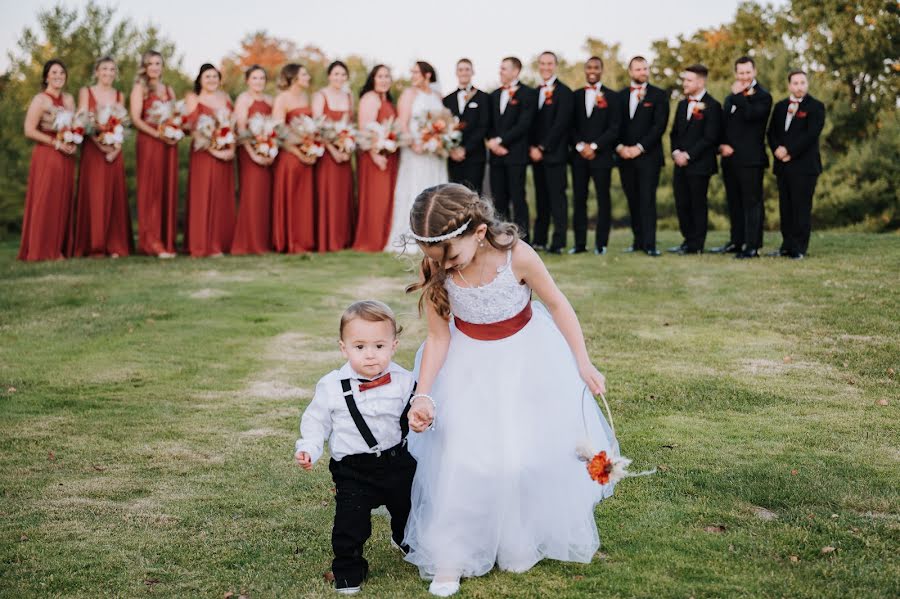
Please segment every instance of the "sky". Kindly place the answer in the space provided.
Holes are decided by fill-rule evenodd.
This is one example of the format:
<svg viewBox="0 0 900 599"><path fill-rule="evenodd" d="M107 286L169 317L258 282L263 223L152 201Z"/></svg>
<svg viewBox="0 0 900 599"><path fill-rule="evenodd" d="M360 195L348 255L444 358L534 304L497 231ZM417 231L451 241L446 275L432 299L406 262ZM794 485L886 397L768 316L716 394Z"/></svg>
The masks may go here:
<svg viewBox="0 0 900 599"><path fill-rule="evenodd" d="M582 45L588 36L621 44L623 56L650 54L650 41L685 34L730 21L740 0L691 0L684 2L657 0L500 0L445 0L440 2L404 0L305 0L279 1L231 0L118 0L118 14L140 25L154 23L174 42L182 54L185 72L194 73L204 61L218 64L224 56L237 49L241 39L247 34L262 29L277 37L289 39L301 46L308 44L319 46L329 57L355 53L389 65L396 76L406 76L414 60L428 60L437 70L440 87L446 92L455 88L454 66L457 59L467 55L475 64L475 85L491 90L498 80L499 61L506 55L516 55L525 63L547 48L572 61L587 58ZM0 0L0 72L10 64L6 53L13 50L24 27L37 25L36 13L58 3L52 0ZM70 8L86 5L86 1L67 0L62 3Z"/></svg>

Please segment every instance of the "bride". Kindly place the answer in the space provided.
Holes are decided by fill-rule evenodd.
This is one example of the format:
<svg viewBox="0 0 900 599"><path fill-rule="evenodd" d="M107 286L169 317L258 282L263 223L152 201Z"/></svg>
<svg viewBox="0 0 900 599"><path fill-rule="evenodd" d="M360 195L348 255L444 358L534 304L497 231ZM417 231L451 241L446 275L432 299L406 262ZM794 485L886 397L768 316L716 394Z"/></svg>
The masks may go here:
<svg viewBox="0 0 900 599"><path fill-rule="evenodd" d="M409 212L414 200L422 190L448 181L446 159L429 153L425 153L420 143L414 142L411 147L401 149L399 169L394 197L391 231L385 251L402 252L407 249L411 252L418 252L414 240L406 247L403 241L404 235L409 229ZM426 113L440 111L444 108L440 94L435 90L437 77L434 68L427 62L417 61L411 69L411 86L402 93L398 102L398 122L404 137L415 133L415 120L425 117Z"/></svg>

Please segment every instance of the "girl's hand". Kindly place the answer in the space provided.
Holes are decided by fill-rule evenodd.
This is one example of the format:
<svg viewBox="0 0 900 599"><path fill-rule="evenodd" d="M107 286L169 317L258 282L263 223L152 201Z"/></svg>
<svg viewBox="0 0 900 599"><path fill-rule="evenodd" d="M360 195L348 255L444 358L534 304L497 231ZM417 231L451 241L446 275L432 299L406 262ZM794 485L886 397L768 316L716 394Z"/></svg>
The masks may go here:
<svg viewBox="0 0 900 599"><path fill-rule="evenodd" d="M606 394L605 376L592 364L588 363L587 364L579 366L579 374L590 390L595 395Z"/></svg>
<svg viewBox="0 0 900 599"><path fill-rule="evenodd" d="M114 149L105 155L105 158L108 163L113 163L121 152L121 146L115 146Z"/></svg>
<svg viewBox="0 0 900 599"><path fill-rule="evenodd" d="M380 171L385 171L388 163L387 157L378 153L373 151L369 153L374 163Z"/></svg>
<svg viewBox="0 0 900 599"><path fill-rule="evenodd" d="M422 397L418 397L413 400L408 416L410 428L414 431L418 433L422 432L428 428L434 422L434 405L426 398Z"/></svg>
<svg viewBox="0 0 900 599"><path fill-rule="evenodd" d="M308 471L312 469L313 465L310 456L307 452L300 451L295 454L295 459L298 465L303 469Z"/></svg>

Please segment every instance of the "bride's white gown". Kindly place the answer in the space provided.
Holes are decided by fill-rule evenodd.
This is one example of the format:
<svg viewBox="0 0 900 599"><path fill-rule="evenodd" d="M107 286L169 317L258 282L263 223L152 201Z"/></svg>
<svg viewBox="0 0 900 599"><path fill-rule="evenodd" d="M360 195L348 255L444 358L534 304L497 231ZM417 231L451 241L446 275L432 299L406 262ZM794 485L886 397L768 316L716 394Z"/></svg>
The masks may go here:
<svg viewBox="0 0 900 599"><path fill-rule="evenodd" d="M418 154L408 148L402 148L400 152L400 162L394 197L391 231L385 251L402 252L404 248L400 237L409 232L409 212L416 197L426 188L448 181L446 159L430 154ZM414 129L413 121L422 117L429 111L441 111L444 107L441 100L435 94L418 91L412 105L410 131ZM416 251L415 243L410 243L409 251Z"/></svg>

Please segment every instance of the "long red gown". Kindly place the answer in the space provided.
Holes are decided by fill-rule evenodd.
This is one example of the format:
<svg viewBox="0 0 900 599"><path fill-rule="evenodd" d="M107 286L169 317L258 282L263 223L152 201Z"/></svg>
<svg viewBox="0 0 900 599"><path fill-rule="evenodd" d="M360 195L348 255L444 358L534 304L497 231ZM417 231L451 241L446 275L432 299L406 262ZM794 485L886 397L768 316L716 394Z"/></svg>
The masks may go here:
<svg viewBox="0 0 900 599"><path fill-rule="evenodd" d="M272 242L271 237L273 169L269 166L262 166L253 162L245 146L241 146L238 150L239 178L240 184L237 222L231 252L236 255L260 254L272 251ZM256 100L251 105L248 111L248 118L256 114L270 115L273 109L266 101Z"/></svg>
<svg viewBox="0 0 900 599"><path fill-rule="evenodd" d="M231 248L235 224L235 177L233 160L225 161L219 160L206 150L191 151L189 170L184 248L193 258L227 253ZM199 102L197 108L185 119L191 127L202 113L215 117L215 110ZM228 101L228 109L232 110L232 105Z"/></svg>
<svg viewBox="0 0 900 599"><path fill-rule="evenodd" d="M295 156L283 150L277 158L274 167L272 237L275 250L279 252L296 253L310 252L316 250L316 237L314 167L303 163ZM288 111L285 118L286 123L301 115L311 116L311 111L309 106Z"/></svg>
<svg viewBox="0 0 900 599"><path fill-rule="evenodd" d="M388 243L392 221L392 215L394 192L397 177L398 157L396 153L387 155L387 168L383 171L377 167L368 152L359 151L357 161L358 191L358 215L356 223L356 236L352 249L359 251L374 252L381 252ZM380 123L396 117L396 110L389 100L383 98L376 119Z"/></svg>
<svg viewBox="0 0 900 599"><path fill-rule="evenodd" d="M123 152L119 152L118 156L111 163L106 160L105 155L91 139L85 139L82 148L74 222L73 257L114 255L127 256L133 249L133 241L130 212L128 205ZM96 113L98 106L92 90L88 88L88 111ZM116 103L122 103L121 92L116 93Z"/></svg>
<svg viewBox="0 0 900 599"><path fill-rule="evenodd" d="M48 145L36 143L32 152L26 196L21 238L18 259L26 261L53 260L66 258L71 232L71 216L74 186L75 161L74 156L68 156ZM44 91L55 107L64 108L63 96L56 97ZM55 136L56 132L40 129L46 135Z"/></svg>
<svg viewBox="0 0 900 599"><path fill-rule="evenodd" d="M138 252L154 256L164 252L175 253L179 177L177 145L171 145L138 130L136 144L136 187L138 222ZM148 94L143 103L141 118L146 121L148 117L147 113L155 101L169 101L175 98L173 92L167 86L165 98L158 98L154 92Z"/></svg>
<svg viewBox="0 0 900 599"><path fill-rule="evenodd" d="M318 161L316 167L316 198L317 244L318 252L338 251L349 247L353 238L354 210L353 202L353 173L350 161L337 163L327 150ZM325 96L324 116L329 120L338 121L347 115L347 111L334 111L329 106Z"/></svg>

